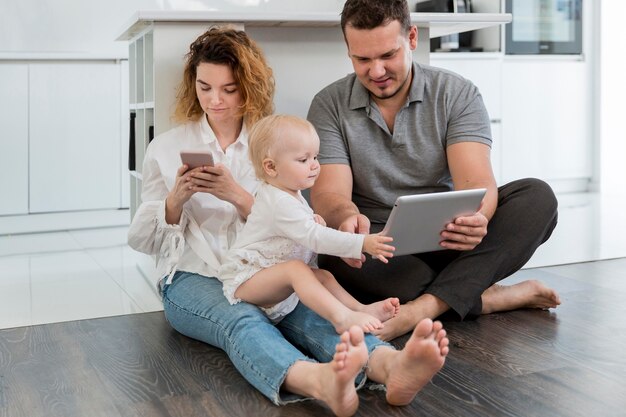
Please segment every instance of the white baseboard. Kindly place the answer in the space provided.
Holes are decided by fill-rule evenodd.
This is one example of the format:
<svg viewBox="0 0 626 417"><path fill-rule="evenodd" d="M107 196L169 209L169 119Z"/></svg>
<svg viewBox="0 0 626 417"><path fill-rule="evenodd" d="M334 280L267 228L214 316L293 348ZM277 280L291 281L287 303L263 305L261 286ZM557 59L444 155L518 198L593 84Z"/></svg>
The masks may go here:
<svg viewBox="0 0 626 417"><path fill-rule="evenodd" d="M584 193L590 191L590 186L591 182L590 178L583 178L557 179L546 179L545 181L551 186L553 190L556 194L567 193Z"/></svg>
<svg viewBox="0 0 626 417"><path fill-rule="evenodd" d="M37 214L6 216L0 216L0 235L45 232L93 228L121 226L129 225L130 221L130 214L128 209L100 210Z"/></svg>

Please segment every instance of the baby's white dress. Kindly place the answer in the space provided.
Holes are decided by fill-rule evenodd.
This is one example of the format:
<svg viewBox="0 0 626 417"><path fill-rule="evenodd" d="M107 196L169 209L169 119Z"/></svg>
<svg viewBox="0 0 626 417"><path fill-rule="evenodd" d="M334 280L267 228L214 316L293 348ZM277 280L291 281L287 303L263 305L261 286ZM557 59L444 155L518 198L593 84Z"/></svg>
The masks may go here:
<svg viewBox="0 0 626 417"><path fill-rule="evenodd" d="M237 288L260 270L288 260L300 260L311 266L316 268L316 254L320 253L349 258L360 258L365 235L342 232L315 223L313 211L299 192L298 198L264 182L258 190L250 213L234 244L226 255L217 277L223 282L224 294L230 303L234 304L242 301L233 295ZM299 299L294 292L285 300L269 308L262 309L274 323L295 309Z"/></svg>

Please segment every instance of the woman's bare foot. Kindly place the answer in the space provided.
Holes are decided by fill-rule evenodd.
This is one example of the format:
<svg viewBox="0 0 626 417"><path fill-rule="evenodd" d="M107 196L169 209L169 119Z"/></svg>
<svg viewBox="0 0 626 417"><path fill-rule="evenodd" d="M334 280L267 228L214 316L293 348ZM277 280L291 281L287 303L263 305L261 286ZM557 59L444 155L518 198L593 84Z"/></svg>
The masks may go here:
<svg viewBox="0 0 626 417"><path fill-rule="evenodd" d="M345 310L337 314L333 320L330 320L338 334L341 334L349 329L353 326L359 326L365 333L370 333L375 330L383 327L381 320L370 314L363 312L355 311L345 308Z"/></svg>
<svg viewBox="0 0 626 417"><path fill-rule="evenodd" d="M357 410L359 402L358 396L355 387L355 378L368 361L368 352L364 340L364 335L362 329L357 326L352 326L349 330L341 334L340 342L336 348L336 352L331 362L323 365L325 374L324 381L321 392L318 398L326 403L337 416L352 416Z"/></svg>
<svg viewBox="0 0 626 417"><path fill-rule="evenodd" d="M362 312L368 313L376 317L382 322L384 322L396 316L400 310L400 303L398 298L392 297L381 301L369 304L364 305L360 310Z"/></svg>
<svg viewBox="0 0 626 417"><path fill-rule="evenodd" d="M388 366L388 373L385 382L387 389L386 399L389 404L396 405L405 405L410 403L418 392L423 388L442 367L449 350L449 341L440 321L434 322L429 319L423 319L417 325L402 351L396 352Z"/></svg>
<svg viewBox="0 0 626 417"><path fill-rule="evenodd" d="M561 304L560 298L556 292L542 283L536 280L528 280L509 286L495 284L488 288L482 295L482 314L488 314L496 312L513 310L523 308L539 308L543 309L554 308Z"/></svg>

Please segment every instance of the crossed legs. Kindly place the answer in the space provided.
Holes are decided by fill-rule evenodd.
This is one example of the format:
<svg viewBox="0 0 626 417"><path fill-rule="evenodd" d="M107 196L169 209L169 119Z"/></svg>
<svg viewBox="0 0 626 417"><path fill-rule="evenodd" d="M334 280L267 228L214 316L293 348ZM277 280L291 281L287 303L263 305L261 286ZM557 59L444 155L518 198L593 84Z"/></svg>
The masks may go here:
<svg viewBox="0 0 626 417"><path fill-rule="evenodd" d="M435 318L449 310L453 310L460 318L522 308L553 308L561 304L557 292L538 281L530 280L509 287L495 284L520 269L530 258L536 249L551 236L557 220L557 203L554 194L548 185L536 178L515 181L500 187L498 209L489 224L489 231L481 244L469 252L445 251L394 258L386 265L367 261L361 270L353 269L337 258L320 257L319 264L333 273L344 287L358 298L365 301L370 297L398 296L403 304L398 314L386 322L385 327L372 332L384 340L390 340L411 330L423 318ZM372 225L372 232L376 232L377 225Z"/></svg>

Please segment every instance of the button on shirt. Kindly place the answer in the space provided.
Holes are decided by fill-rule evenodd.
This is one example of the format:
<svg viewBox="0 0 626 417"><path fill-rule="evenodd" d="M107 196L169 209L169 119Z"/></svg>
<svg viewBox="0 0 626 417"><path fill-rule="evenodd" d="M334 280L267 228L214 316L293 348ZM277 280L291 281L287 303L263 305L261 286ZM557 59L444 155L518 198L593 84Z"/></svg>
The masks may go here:
<svg viewBox="0 0 626 417"><path fill-rule="evenodd" d="M196 121L183 124L155 138L148 147L142 168L142 202L135 215L129 229L129 245L139 251L156 256L158 279L166 276L171 277L176 270L191 272L211 277L216 275L223 257L234 241L238 231L244 225L234 205L207 193L197 192L185 203L179 224L170 226L165 220L165 199L175 184L177 171L182 164L180 157L180 150L207 150L212 153L216 164L221 163L229 169L234 180L253 195L259 185L248 157L248 137L245 124L236 142L223 151L205 116Z"/></svg>

